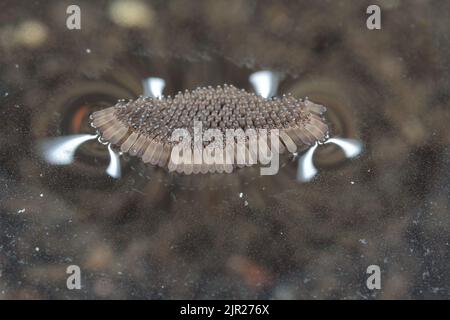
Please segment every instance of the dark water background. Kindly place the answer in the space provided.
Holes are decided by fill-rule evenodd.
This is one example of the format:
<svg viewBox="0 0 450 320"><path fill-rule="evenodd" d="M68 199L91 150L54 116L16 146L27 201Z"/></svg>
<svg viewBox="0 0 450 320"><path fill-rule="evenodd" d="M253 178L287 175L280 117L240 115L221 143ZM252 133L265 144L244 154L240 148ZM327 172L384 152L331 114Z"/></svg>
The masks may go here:
<svg viewBox="0 0 450 320"><path fill-rule="evenodd" d="M3 1L0 5L0 195L0 298L107 298L194 299L239 298L302 299L449 298L450 288L450 144L449 72L450 62L449 21L450 3L443 1L229 1L80 1L82 30L67 30L66 25L68 1ZM94 140L83 144L77 151L74 163L59 167L44 162L37 145L47 138L93 132L87 123L90 111L110 105L120 98L134 98L142 93L142 80L148 77L165 78L167 95L199 86L229 83L252 91L248 76L258 70L271 70L283 76L278 92L306 96L327 106L333 135L360 140L365 148L358 158L347 160L341 150L333 145L321 146L314 159L320 175L307 184L296 180L297 162L291 162L275 176L261 178L249 172L222 178L195 177L187 181L144 166L134 159L122 161L122 178L114 179L104 173L109 160L106 148ZM382 10L382 30L371 31L366 28L367 5L378 4ZM82 270L82 290L66 289L66 267L75 264ZM379 264L382 274L382 290L366 289L366 267Z"/></svg>

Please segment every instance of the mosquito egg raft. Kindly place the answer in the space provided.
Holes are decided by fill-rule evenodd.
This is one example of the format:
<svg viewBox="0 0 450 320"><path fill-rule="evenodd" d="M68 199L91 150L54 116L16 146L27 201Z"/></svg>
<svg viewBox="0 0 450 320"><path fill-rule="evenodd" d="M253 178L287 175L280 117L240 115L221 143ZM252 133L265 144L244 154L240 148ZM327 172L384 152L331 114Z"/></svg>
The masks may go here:
<svg viewBox="0 0 450 320"><path fill-rule="evenodd" d="M294 153L326 138L328 134L328 128L322 116L327 109L306 99L298 99L289 94L278 98L267 99L231 85L199 88L192 91L179 92L174 98L169 96L158 98L142 97L133 101L120 100L115 106L95 112L91 115L92 124L104 140L119 147L122 152L127 152L131 155L140 157L144 162L166 168L170 167L170 157L176 142L170 140L175 129L185 129L194 137L194 122L201 122L203 130L214 128L219 130L226 142L226 129L254 129L259 139L264 139L257 129L278 129L279 148L271 151L280 153L287 152ZM184 173L231 172L236 165L227 166L208 164L203 160L202 164L179 165L176 171ZM272 144L268 133L265 142L270 149ZM232 151L235 156L237 151L236 145L232 145ZM248 152L248 137L246 137L246 151ZM208 146L203 143L203 151ZM194 151L192 145L192 156Z"/></svg>

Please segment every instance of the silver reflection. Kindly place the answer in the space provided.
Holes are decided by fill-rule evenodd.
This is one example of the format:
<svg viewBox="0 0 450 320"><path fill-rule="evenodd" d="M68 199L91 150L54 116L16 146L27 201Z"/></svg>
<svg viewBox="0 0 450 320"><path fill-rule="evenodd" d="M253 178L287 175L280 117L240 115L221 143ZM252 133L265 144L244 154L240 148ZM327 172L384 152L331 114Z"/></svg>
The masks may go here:
<svg viewBox="0 0 450 320"><path fill-rule="evenodd" d="M53 165L69 165L74 162L74 158L76 151L80 145L87 141L97 139L98 135L82 134L78 134L76 135L70 135L62 137L48 138L42 141L39 145L39 149L42 156L47 162ZM110 162L106 171L107 174L116 179L121 178L121 169L119 156L111 147L108 143L108 149L110 158Z"/></svg>
<svg viewBox="0 0 450 320"><path fill-rule="evenodd" d="M317 142L316 144L307 151L298 161L297 176L297 180L303 182L307 182L312 180L318 172L317 168L314 165L313 161L313 157L314 153L318 146ZM354 139L334 138L330 138L324 142L324 144L333 143L340 147L344 153L347 158L353 158L357 156L361 153L363 149L363 145L361 141Z"/></svg>
<svg viewBox="0 0 450 320"><path fill-rule="evenodd" d="M358 140L354 139L335 138L331 138L324 142L325 144L332 143L336 144L338 146L342 149L344 153L347 158L352 158L357 156L362 152L363 146L362 142Z"/></svg>
<svg viewBox="0 0 450 320"><path fill-rule="evenodd" d="M271 71L266 70L262 71L258 71L250 75L249 80L252 85L253 85L255 92L265 98L270 98L276 95L280 79L279 75Z"/></svg>
<svg viewBox="0 0 450 320"><path fill-rule="evenodd" d="M147 96L154 98L159 98L162 96L164 88L165 88L165 80L161 78L154 77L150 77L143 80L142 83L144 90L144 95Z"/></svg>
<svg viewBox="0 0 450 320"><path fill-rule="evenodd" d="M309 149L298 161L297 176L297 180L303 182L307 182L312 180L317 173L318 171L314 165L313 162L313 154L318 146L317 142L316 144Z"/></svg>
<svg viewBox="0 0 450 320"><path fill-rule="evenodd" d="M71 135L62 137L52 138L45 139L40 145L40 149L42 153L45 160L49 163L55 165L66 165L71 164L74 160L74 156L77 148L83 143L89 140L97 139L97 135L83 134L79 134L77 135Z"/></svg>
<svg viewBox="0 0 450 320"><path fill-rule="evenodd" d="M110 157L110 162L107 169L106 168L106 173L113 178L118 179L121 177L121 171L119 155L111 148L111 144L108 144L108 149Z"/></svg>

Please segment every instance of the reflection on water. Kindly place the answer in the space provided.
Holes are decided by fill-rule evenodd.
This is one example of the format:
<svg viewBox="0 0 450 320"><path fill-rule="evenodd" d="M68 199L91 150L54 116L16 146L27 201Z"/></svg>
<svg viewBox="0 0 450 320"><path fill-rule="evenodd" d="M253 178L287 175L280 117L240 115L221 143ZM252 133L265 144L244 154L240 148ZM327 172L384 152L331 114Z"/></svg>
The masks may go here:
<svg viewBox="0 0 450 320"><path fill-rule="evenodd" d="M341 138L335 137L337 138L331 138L324 142L325 144L332 143L333 143L340 147L344 153L347 158L352 158L358 156L361 152L363 148L363 143L355 139L347 139Z"/></svg>
<svg viewBox="0 0 450 320"><path fill-rule="evenodd" d="M106 170L106 173L112 177L118 179L121 177L121 168L120 163L119 154L114 151L111 147L111 144L108 144L108 149L110 157L110 162Z"/></svg>
<svg viewBox="0 0 450 320"><path fill-rule="evenodd" d="M62 137L52 138L48 138L42 141L40 144L39 150L43 158L49 163L53 165L69 165L73 163L75 154L80 145L87 141L100 138L96 135L88 134L78 134L76 135L70 135ZM118 179L121 177L121 170L119 156L111 147L108 143L108 149L110 158L110 162L106 170L107 174L112 177Z"/></svg>
<svg viewBox="0 0 450 320"><path fill-rule="evenodd" d="M317 143L312 147L298 160L297 175L297 180L302 182L306 182L311 181L318 172L317 168L314 165L313 160L313 156L315 151L319 145ZM324 144L333 143L340 147L348 159L358 156L362 152L363 146L362 142L355 139L346 139L337 137L335 138L330 138L323 143Z"/></svg>
<svg viewBox="0 0 450 320"><path fill-rule="evenodd" d="M271 71L265 70L259 71L254 73L249 76L249 82L253 85L255 92L265 98L269 98L275 96L277 92L280 79L279 75Z"/></svg>
<svg viewBox="0 0 450 320"><path fill-rule="evenodd" d="M144 95L150 97L156 98L160 98L163 94L163 91L165 87L165 80L161 78L154 77L150 77L143 80L142 83L144 90Z"/></svg>
<svg viewBox="0 0 450 320"><path fill-rule="evenodd" d="M317 149L318 145L316 142L313 147L309 148L309 149L298 161L297 180L304 182L310 181L316 175L318 171L315 167L313 163L313 155L315 150Z"/></svg>
<svg viewBox="0 0 450 320"><path fill-rule="evenodd" d="M97 135L85 134L79 134L75 135L71 135L62 137L53 138L49 138L42 141L40 145L40 150L45 160L49 163L55 165L67 165L71 164L74 160L74 156L77 149L80 145L87 141L92 140L97 138Z"/></svg>

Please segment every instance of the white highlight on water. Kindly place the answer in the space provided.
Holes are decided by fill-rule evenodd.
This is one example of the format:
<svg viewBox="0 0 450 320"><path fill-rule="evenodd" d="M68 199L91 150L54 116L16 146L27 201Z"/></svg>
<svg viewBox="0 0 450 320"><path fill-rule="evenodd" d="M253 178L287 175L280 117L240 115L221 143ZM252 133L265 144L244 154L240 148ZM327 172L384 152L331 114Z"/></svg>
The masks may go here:
<svg viewBox="0 0 450 320"><path fill-rule="evenodd" d="M309 149L298 161L297 178L297 180L304 182L308 182L308 181L312 180L317 173L318 171L314 165L313 162L313 154L319 145L317 143Z"/></svg>
<svg viewBox="0 0 450 320"><path fill-rule="evenodd" d="M358 156L361 152L363 148L363 145L359 140L353 139L335 138L331 138L324 142L325 144L332 143L336 144L338 146L342 149L344 153L347 158L352 158Z"/></svg>
<svg viewBox="0 0 450 320"><path fill-rule="evenodd" d="M278 88L279 83L280 79L278 74L268 70L259 71L254 73L249 76L249 82L253 85L255 92L264 98L270 98L276 95Z"/></svg>
<svg viewBox="0 0 450 320"><path fill-rule="evenodd" d="M49 138L40 143L40 151L44 159L49 163L53 165L68 165L73 163L75 152L81 144L87 141L97 139L98 135L84 134L78 134L76 135L70 135L62 137ZM119 155L111 148L110 144L108 144L108 149L110 158L110 162L106 170L107 174L116 179L121 178L121 171Z"/></svg>
<svg viewBox="0 0 450 320"><path fill-rule="evenodd" d="M106 168L106 173L110 176L118 180L121 176L121 168L120 164L119 155L111 148L111 144L108 144L108 149L110 157L110 162L107 169Z"/></svg>
<svg viewBox="0 0 450 320"><path fill-rule="evenodd" d="M317 168L313 165L313 155L315 151L318 146L317 142L313 147L312 147L298 160L297 179L302 182L306 182L311 181L318 172ZM331 138L325 141L324 144L333 143L341 148L347 158L353 158L357 156L361 153L363 149L363 145L361 141L354 139L346 139L337 137L335 138ZM353 180L350 184L354 184Z"/></svg>
<svg viewBox="0 0 450 320"><path fill-rule="evenodd" d="M142 83L144 90L144 95L147 96L154 98L159 98L162 96L164 88L166 83L164 79L155 77L150 77L143 80Z"/></svg>
<svg viewBox="0 0 450 320"><path fill-rule="evenodd" d="M47 139L42 142L40 146L43 155L45 160L49 163L55 165L66 165L71 164L74 160L74 155L77 148L83 143L89 140L97 139L97 135L81 134L76 135L71 135L62 137L52 138Z"/></svg>

